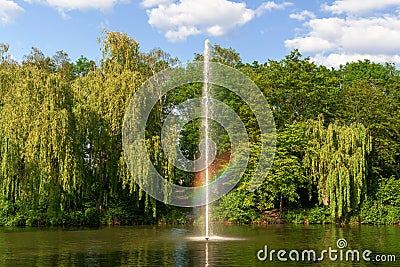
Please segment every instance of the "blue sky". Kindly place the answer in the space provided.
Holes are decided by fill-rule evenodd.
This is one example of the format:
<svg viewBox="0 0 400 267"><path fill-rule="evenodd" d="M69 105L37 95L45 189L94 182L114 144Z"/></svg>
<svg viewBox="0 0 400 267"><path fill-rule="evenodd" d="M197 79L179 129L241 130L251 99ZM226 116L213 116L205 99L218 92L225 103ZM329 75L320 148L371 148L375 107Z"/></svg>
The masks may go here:
<svg viewBox="0 0 400 267"><path fill-rule="evenodd" d="M298 48L302 53L318 63L330 66L337 66L346 62L367 58L377 62L393 62L400 66L400 0L335 0L327 1L309 0L305 1L215 0L20 0L0 0L0 43L10 44L10 54L19 61L30 52L31 47L37 47L50 57L60 50L67 52L73 61L83 55L98 62L101 56L100 47L97 41L103 30L124 32L139 41L142 51L146 52L153 48L158 47L184 62L193 59L194 53L202 53L205 38L210 39L211 43L233 48L239 52L244 62L258 61L263 63L268 59L280 60L294 48Z"/></svg>

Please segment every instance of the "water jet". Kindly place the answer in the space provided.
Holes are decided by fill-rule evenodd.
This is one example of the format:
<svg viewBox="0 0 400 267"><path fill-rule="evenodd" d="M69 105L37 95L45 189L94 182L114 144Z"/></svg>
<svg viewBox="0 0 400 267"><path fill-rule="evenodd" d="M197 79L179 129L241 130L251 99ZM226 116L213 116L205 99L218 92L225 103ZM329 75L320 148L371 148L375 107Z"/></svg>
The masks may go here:
<svg viewBox="0 0 400 267"><path fill-rule="evenodd" d="M206 38L204 46L204 62L203 77L204 81L203 92L203 114L204 112L203 121L203 125L205 140L205 161L207 165L209 158L209 148L208 144L209 134L209 125L208 118L209 112L208 108L209 108L208 102L209 98L209 47L210 42ZM207 166L205 170L205 181L206 193L205 200L206 198L205 215L205 238L208 242L209 236L209 191L208 187L209 181L209 166Z"/></svg>

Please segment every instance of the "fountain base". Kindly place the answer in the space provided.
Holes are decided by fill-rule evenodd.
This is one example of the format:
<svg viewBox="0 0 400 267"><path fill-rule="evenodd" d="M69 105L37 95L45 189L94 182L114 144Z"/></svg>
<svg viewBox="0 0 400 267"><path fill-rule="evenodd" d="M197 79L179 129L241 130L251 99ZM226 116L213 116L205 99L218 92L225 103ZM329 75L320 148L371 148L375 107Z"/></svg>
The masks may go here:
<svg viewBox="0 0 400 267"><path fill-rule="evenodd" d="M228 237L216 236L212 235L212 236L205 237L207 236L189 236L184 239L186 239L191 241L200 242L205 242L203 241L210 242L214 242L233 241L239 241L246 240L245 238L233 237Z"/></svg>

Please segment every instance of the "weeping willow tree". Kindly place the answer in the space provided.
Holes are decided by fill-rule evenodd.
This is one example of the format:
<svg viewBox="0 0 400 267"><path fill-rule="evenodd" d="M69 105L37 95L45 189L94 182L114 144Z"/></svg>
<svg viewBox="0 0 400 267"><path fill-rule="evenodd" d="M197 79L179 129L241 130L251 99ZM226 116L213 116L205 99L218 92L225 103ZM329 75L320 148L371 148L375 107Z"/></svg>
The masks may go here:
<svg viewBox="0 0 400 267"><path fill-rule="evenodd" d="M144 197L146 211L151 209L156 217L156 201L143 192L136 184L127 168L122 150L122 128L124 115L132 97L141 84L157 72L168 67L172 61L169 55L160 50L154 50L147 54L140 52L138 42L134 39L125 34L117 32L105 32L102 40L102 59L100 63L100 68L96 69L87 75L76 80L74 84L74 91L76 99L74 109L80 134L79 138L85 161L86 176L93 182L87 184L89 193L96 201L96 206L106 205L108 196L115 196L119 194L121 189L128 188L130 193L139 201ZM161 132L153 129L161 129L165 98L161 98L148 122L150 129L146 139L148 150L141 152L150 154L158 171L166 176L172 175L173 171L170 164L162 152L160 140ZM144 154L138 155L135 169L142 169ZM93 188L92 184L96 184L98 188ZM141 175L146 176L145 171Z"/></svg>
<svg viewBox="0 0 400 267"><path fill-rule="evenodd" d="M0 112L0 162L1 166L0 177L2 189L0 193L3 200L14 202L18 201L34 209L42 203L51 212L62 210L65 203L62 192L72 192L78 188L78 183L77 179L79 170L76 159L73 138L74 128L72 110L72 96L69 83L61 74L47 71L30 64L18 65L14 64L3 64L0 70L2 106Z"/></svg>
<svg viewBox="0 0 400 267"><path fill-rule="evenodd" d="M108 199L112 197L117 198L122 193L121 186L125 187L125 181L129 179L130 174L126 166L122 151L121 131L124 114L130 99L140 85L147 78L142 70L139 47L136 41L125 34L113 32L107 32L101 40L103 57L99 68L95 68L85 76L77 78L73 84L73 89L75 102L73 112L76 118L76 125L77 131L76 140L78 149L83 161L83 176L85 177L84 190L89 198L94 201L97 209L101 210L107 207ZM136 188L132 186L130 193L134 192ZM142 192L141 191L138 199L140 200ZM146 201L146 207L150 206Z"/></svg>
<svg viewBox="0 0 400 267"><path fill-rule="evenodd" d="M106 34L102 42L103 57L99 66L93 66L86 75L75 75L67 55L58 53L56 58L45 57L38 49L33 49L30 55L20 64L11 60L7 53L8 46L0 46L0 199L9 203L23 203L20 212L40 210L40 216L57 218L52 223L60 223L64 211L68 212L86 209L94 207L98 212L107 209L108 199L113 198L119 201L126 195L124 187L128 187L132 199L140 200L144 197L146 210L152 209L155 217L156 202L141 191L133 184L122 153L121 134L123 118L128 104L132 96L142 83L154 73L169 66L169 55L157 49L146 55L139 51L139 44L125 34L111 32ZM148 135L148 150L153 152L153 158L161 161L157 165L160 173L167 172L170 176L174 171L158 149L159 145L159 132ZM159 102L158 113L149 123L155 128L160 128L163 109L163 103Z"/></svg>
<svg viewBox="0 0 400 267"><path fill-rule="evenodd" d="M310 121L307 132L310 139L305 157L303 163L308 173L314 180L317 184L319 201L325 205L329 205L331 211L331 215L335 217L340 221L345 218L351 212L358 208L366 193L367 157L371 150L371 138L368 132L362 124L356 123L347 126L335 124L330 124L326 127L324 127L322 118L316 121Z"/></svg>

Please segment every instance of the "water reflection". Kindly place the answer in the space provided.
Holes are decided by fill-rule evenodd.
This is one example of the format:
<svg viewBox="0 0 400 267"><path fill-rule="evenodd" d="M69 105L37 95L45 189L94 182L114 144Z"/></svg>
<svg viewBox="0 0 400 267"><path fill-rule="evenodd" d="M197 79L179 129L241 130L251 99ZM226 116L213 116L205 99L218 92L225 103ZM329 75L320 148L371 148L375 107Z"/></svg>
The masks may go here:
<svg viewBox="0 0 400 267"><path fill-rule="evenodd" d="M240 226L215 226L215 232L219 233L219 237L212 238L207 242L199 236L196 228L188 227L155 227L151 226L117 227L66 231L65 229L22 229L10 230L1 227L0 234L0 266L254 266L259 265L276 266L278 262L259 262L255 254L266 245L272 249L298 250L307 249L321 250L336 246L336 239L345 238L348 243L348 248L362 250L368 249L376 253L396 254L400 261L400 247L398 240L400 233L400 227L390 226L352 226L340 227L328 225L324 226L301 226L285 225L277 226L271 225L264 227ZM349 263L333 263L325 260L317 266L348 266ZM307 265L310 263L286 262L290 266ZM373 266L364 262L352 263L353 266Z"/></svg>
<svg viewBox="0 0 400 267"><path fill-rule="evenodd" d="M188 255L188 250L187 245L184 238L183 238L186 234L187 233L187 229L177 228L173 228L171 231L171 238L176 241L175 244L175 249L173 252L173 259L174 263L173 266L189 266L187 261Z"/></svg>
<svg viewBox="0 0 400 267"><path fill-rule="evenodd" d="M208 267L209 265L208 260L209 262L208 255L208 242L206 242L205 245L205 267Z"/></svg>

